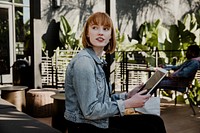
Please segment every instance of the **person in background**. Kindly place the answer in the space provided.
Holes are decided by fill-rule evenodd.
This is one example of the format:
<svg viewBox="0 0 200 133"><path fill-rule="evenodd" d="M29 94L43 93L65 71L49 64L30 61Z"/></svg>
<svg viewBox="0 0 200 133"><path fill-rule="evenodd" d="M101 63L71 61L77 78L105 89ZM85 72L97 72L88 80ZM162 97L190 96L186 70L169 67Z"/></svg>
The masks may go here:
<svg viewBox="0 0 200 133"><path fill-rule="evenodd" d="M150 94L144 96L145 90L138 92L143 85L140 85L136 87L128 93L111 94L111 86L110 82L107 82L105 73L103 67L106 63L102 56L106 53L113 53L116 47L115 32L111 18L105 13L101 12L96 12L89 17L84 27L84 30L82 36L82 43L84 48L72 59L68 65L66 70L65 89L65 111L64 116L67 121L68 133L85 133L83 132L92 133L128 133L132 132L137 133L144 133L148 132L153 133L166 133L166 132L163 120L157 115L140 114L134 115L125 115L126 109L134 108L139 107L143 107L145 103L150 97Z"/></svg>
<svg viewBox="0 0 200 133"><path fill-rule="evenodd" d="M186 89L187 84L188 86L188 82L191 82L194 78L196 73L199 68L200 64L197 57L199 56L199 53L200 49L198 45L191 45L187 48L186 55L187 60L183 63L179 65L175 65L162 67L168 70L174 70L174 72L170 74L169 75L169 76L164 78L158 85L157 87L169 90L171 89L176 90L182 92L184 92Z"/></svg>

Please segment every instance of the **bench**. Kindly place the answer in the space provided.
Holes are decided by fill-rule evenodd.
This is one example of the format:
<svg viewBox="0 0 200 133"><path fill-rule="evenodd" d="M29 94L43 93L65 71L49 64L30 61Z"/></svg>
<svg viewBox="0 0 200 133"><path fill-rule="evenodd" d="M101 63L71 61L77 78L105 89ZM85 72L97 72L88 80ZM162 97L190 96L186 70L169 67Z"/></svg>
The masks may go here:
<svg viewBox="0 0 200 133"><path fill-rule="evenodd" d="M22 133L61 133L61 132L54 128L49 126L48 125L43 123L32 117L18 110L14 105L7 101L1 98L0 99L0 132L3 133L13 133L17 132Z"/></svg>

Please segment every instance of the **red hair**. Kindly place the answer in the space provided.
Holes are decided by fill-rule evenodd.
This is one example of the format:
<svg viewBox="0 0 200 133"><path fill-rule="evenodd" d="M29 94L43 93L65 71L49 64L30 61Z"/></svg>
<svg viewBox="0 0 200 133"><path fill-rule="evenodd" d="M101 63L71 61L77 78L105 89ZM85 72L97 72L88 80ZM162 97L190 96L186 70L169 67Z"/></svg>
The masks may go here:
<svg viewBox="0 0 200 133"><path fill-rule="evenodd" d="M109 15L103 12L97 12L93 14L88 18L88 19L85 24L84 29L82 35L82 43L84 48L89 47L93 47L89 40L89 38L87 36L88 32L88 28L90 24L100 25L108 27L112 28L111 29L111 38L109 43L105 46L104 51L107 53L113 53L115 51L116 45L115 32L112 20L109 16Z"/></svg>

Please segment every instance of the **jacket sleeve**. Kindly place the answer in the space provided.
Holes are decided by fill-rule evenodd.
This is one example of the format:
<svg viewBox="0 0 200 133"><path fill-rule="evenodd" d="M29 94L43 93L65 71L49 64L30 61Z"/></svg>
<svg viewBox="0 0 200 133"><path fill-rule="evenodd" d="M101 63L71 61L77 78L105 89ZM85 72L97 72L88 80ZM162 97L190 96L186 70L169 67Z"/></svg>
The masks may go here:
<svg viewBox="0 0 200 133"><path fill-rule="evenodd" d="M123 100L125 100L127 97L127 93L125 92L121 93L116 93L111 95L112 102L113 101L122 99Z"/></svg>
<svg viewBox="0 0 200 133"><path fill-rule="evenodd" d="M179 72L177 72L172 76L179 77L187 78L193 76L194 76L196 72L199 68L199 62L195 60L191 60L191 61L187 63L184 67L180 68L181 69L177 71Z"/></svg>

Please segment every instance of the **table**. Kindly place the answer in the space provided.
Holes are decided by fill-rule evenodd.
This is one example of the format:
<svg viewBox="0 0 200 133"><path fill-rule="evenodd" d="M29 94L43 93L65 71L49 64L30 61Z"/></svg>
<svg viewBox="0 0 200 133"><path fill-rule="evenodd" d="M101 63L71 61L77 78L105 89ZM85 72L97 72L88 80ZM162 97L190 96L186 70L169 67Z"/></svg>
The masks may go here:
<svg viewBox="0 0 200 133"><path fill-rule="evenodd" d="M64 92L60 92L58 93L57 93L51 96L51 98L55 99L54 100L53 105L52 120L52 127L57 129L61 131L61 132L65 132L67 128L66 123L67 123L65 117L64 119L65 105L65 94Z"/></svg>
<svg viewBox="0 0 200 133"><path fill-rule="evenodd" d="M129 72L133 71L138 72L136 71L143 72L148 72L148 78L150 78L153 71L154 73L155 71L155 69L153 68L135 68L133 69L127 69L126 72L126 92L128 92L129 78Z"/></svg>
<svg viewBox="0 0 200 133"><path fill-rule="evenodd" d="M21 111L25 112L26 108L26 101L25 94L25 90L29 88L26 86L2 86L0 87L1 93L1 98L4 99L9 102L15 105L18 110Z"/></svg>
<svg viewBox="0 0 200 133"><path fill-rule="evenodd" d="M26 99L27 97L26 102L27 110L26 110L28 114L34 117L50 117L52 115L53 103L53 98L51 98L51 95L57 94L58 90L54 88L42 88L40 89L30 89L26 94Z"/></svg>

